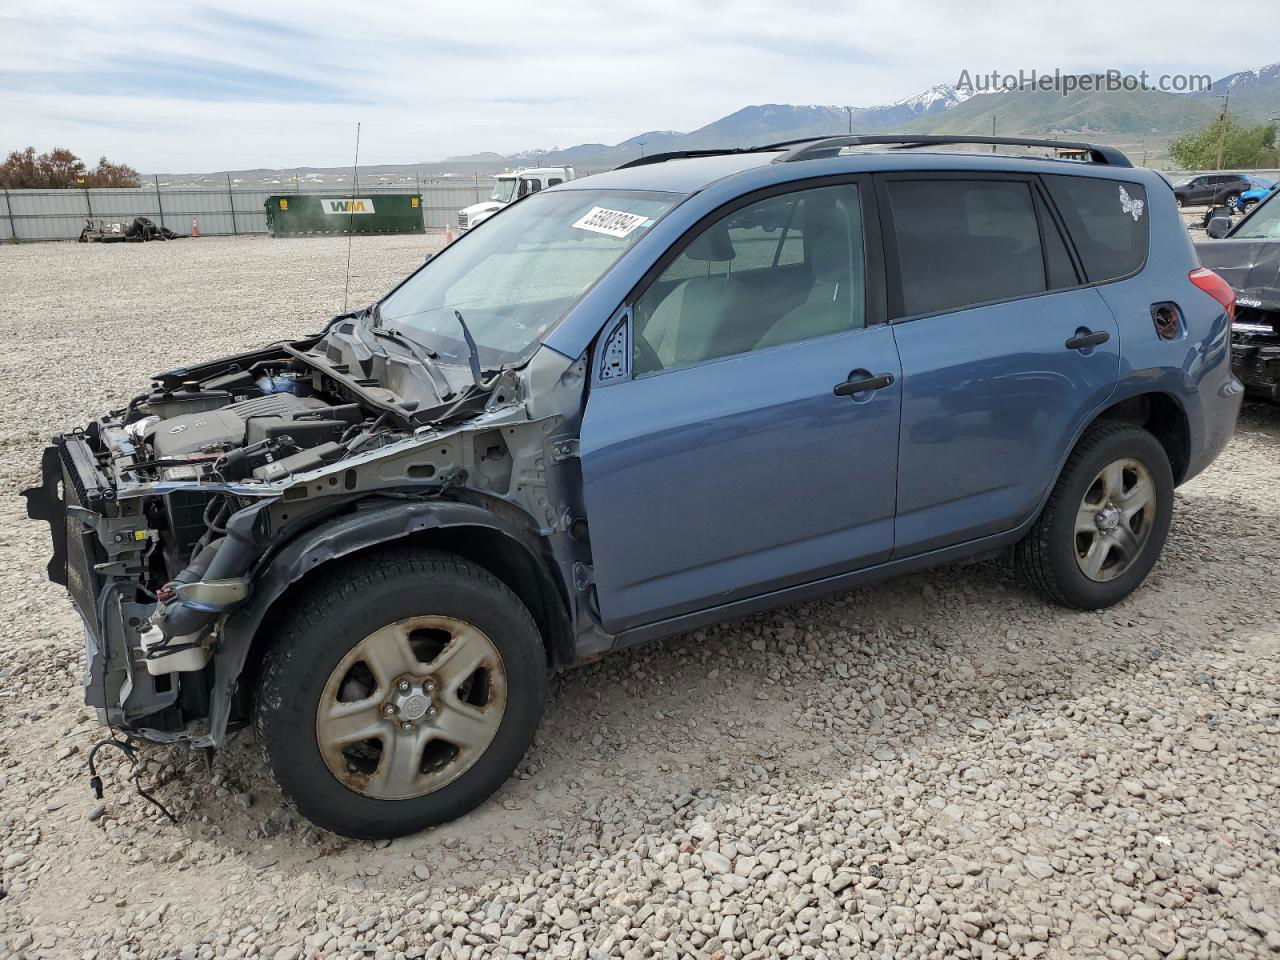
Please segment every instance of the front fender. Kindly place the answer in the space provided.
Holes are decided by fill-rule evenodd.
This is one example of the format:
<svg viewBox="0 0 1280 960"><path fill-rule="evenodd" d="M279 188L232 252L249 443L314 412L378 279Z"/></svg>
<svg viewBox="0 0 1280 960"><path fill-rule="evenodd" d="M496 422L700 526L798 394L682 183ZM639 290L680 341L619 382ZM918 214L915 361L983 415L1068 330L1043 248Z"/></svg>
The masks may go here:
<svg viewBox="0 0 1280 960"><path fill-rule="evenodd" d="M303 532L265 560L253 575L253 591L249 600L228 616L222 628L220 645L214 660L214 680L209 711L209 727L205 736L192 739L192 747L216 747L224 738L235 692L256 636L269 611L291 586L327 563L375 546L393 543L425 531L455 527L478 527L496 531L530 553L531 559L541 567L542 557L534 536L488 508L465 502L440 500L421 502L395 500L388 502L363 502L352 511Z"/></svg>

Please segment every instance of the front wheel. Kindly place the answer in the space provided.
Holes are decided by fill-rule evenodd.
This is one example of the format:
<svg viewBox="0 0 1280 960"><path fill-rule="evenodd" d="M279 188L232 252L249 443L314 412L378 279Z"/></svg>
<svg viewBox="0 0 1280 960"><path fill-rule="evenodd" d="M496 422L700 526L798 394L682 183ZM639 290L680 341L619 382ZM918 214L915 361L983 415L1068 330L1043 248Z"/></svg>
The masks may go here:
<svg viewBox="0 0 1280 960"><path fill-rule="evenodd" d="M359 838L396 837L456 818L482 803L509 777L530 745L546 698L546 665L541 637L527 609L507 587L483 569L455 555L419 550L390 550L342 564L316 580L285 618L285 627L266 654L257 691L255 725L267 761L285 797L309 820L336 833Z"/></svg>
<svg viewBox="0 0 1280 960"><path fill-rule="evenodd" d="M1029 581L1051 601L1079 609L1098 609L1119 602L1141 585L1160 555L1170 526L1174 483L1167 454L1155 437L1144 429L1114 422L1090 429L1072 452L1038 521L1015 549L1015 561Z"/></svg>

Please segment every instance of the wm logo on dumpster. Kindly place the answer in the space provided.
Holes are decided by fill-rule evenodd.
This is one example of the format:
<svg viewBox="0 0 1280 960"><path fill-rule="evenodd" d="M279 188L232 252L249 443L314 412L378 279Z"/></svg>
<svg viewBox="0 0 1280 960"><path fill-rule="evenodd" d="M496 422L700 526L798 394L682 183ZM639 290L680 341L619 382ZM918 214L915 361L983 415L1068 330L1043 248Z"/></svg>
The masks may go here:
<svg viewBox="0 0 1280 960"><path fill-rule="evenodd" d="M334 214L350 215L355 214L375 214L374 202L368 198L351 198L333 199L325 198L320 201L323 212L327 215Z"/></svg>

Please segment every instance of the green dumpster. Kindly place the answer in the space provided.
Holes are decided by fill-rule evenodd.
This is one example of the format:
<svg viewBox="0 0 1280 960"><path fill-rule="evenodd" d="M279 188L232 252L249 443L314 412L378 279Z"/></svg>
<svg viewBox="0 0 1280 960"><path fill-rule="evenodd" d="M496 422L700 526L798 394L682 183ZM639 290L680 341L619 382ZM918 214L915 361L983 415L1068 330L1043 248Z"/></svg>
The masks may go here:
<svg viewBox="0 0 1280 960"><path fill-rule="evenodd" d="M378 234L421 234L425 232L422 213L422 199L420 194L377 194L358 196L335 194L294 194L269 197L265 202L266 217L269 231L273 237L313 235Z"/></svg>

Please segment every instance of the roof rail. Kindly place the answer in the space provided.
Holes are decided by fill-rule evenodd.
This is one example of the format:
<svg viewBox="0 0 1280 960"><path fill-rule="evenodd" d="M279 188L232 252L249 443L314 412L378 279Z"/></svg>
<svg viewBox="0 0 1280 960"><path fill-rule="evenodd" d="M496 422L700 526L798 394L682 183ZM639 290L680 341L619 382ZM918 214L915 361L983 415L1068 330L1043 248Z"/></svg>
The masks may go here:
<svg viewBox="0 0 1280 960"><path fill-rule="evenodd" d="M801 144L828 139L832 135L821 135L747 147L710 148L672 151L644 156L625 162L613 169L619 170L678 159L778 151Z"/></svg>
<svg viewBox="0 0 1280 960"><path fill-rule="evenodd" d="M699 149L672 151L647 155L625 162L613 169L618 170L664 162L671 160L702 157L728 155L752 152L757 148L725 148L723 149Z"/></svg>
<svg viewBox="0 0 1280 960"><path fill-rule="evenodd" d="M835 156L843 147L869 145L889 145L899 150L942 145L970 144L1045 147L1083 152L1089 156L1090 162L1123 167L1132 167L1132 163L1122 152L1112 147L1084 142L1049 139L1012 137L931 135L912 136L897 134L884 135L843 135L830 137L798 146L774 158L773 162L789 162Z"/></svg>

